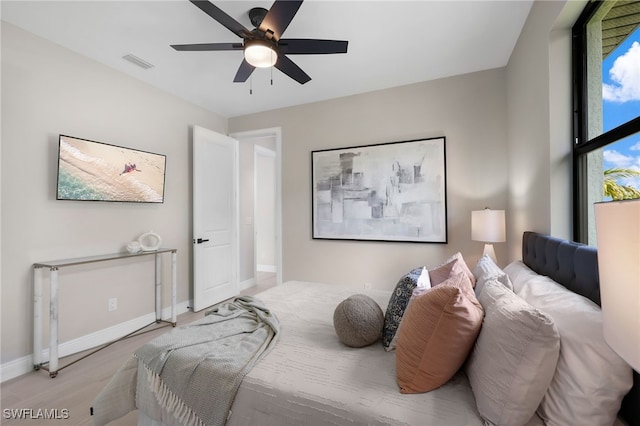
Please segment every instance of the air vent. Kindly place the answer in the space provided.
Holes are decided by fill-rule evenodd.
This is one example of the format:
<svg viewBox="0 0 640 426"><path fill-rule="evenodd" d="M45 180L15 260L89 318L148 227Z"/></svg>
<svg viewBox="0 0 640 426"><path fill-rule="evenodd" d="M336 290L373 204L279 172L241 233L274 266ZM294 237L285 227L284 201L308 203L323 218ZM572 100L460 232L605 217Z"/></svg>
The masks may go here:
<svg viewBox="0 0 640 426"><path fill-rule="evenodd" d="M149 69L154 67L154 65L132 54L128 54L122 57L122 58L144 69Z"/></svg>

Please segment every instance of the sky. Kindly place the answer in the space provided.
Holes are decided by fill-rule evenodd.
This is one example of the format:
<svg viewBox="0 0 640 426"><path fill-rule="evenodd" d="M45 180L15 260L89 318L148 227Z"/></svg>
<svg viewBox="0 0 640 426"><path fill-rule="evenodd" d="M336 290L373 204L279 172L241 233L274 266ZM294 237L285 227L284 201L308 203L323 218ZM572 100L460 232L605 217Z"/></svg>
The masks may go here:
<svg viewBox="0 0 640 426"><path fill-rule="evenodd" d="M603 61L603 128L605 132L633 119L640 116L640 28L638 28L614 51ZM633 135L605 148L603 153L604 161L604 169L617 168L630 168L640 171L640 132ZM620 183L640 189L640 177L620 180Z"/></svg>

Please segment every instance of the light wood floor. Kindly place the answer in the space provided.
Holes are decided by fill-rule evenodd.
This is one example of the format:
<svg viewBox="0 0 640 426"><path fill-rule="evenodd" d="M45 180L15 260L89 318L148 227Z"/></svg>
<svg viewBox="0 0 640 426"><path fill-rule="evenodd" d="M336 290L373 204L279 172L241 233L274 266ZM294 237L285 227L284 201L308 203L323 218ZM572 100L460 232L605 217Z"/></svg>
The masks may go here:
<svg viewBox="0 0 640 426"><path fill-rule="evenodd" d="M0 415L0 424L4 425L65 426L92 425L89 409L94 398L106 384L114 373L138 347L155 337L170 330L170 327L163 327L116 343L79 362L68 367L60 372L56 378L51 379L46 371L34 371L1 384L0 388L2 413ZM32 414L27 417L35 417L39 410L56 410L60 417L67 413L69 418L56 420L36 419L12 419L10 410L33 409ZM258 285L242 292L243 295L252 295L276 285L275 273L258 272ZM185 324L203 317L206 310L196 313L188 312L178 316L178 325ZM137 412L132 412L112 424L120 426L134 426L137 422ZM64 364L75 358L67 357L60 364Z"/></svg>

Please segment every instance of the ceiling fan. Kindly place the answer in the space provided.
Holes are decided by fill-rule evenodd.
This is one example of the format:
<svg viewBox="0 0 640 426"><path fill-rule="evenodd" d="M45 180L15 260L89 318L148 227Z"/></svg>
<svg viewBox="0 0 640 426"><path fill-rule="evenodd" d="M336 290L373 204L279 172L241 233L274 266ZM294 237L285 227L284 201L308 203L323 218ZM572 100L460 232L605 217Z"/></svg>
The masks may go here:
<svg viewBox="0 0 640 426"><path fill-rule="evenodd" d="M244 58L234 78L233 82L245 82L250 76L256 67L269 67L274 66L288 76L301 84L308 82L311 78L302 69L286 56L293 54L323 54L346 53L348 41L311 39L283 39L282 35L296 14L303 1L276 0L269 10L262 8L252 8L249 12L249 18L255 27L252 31L245 27L212 3L205 0L189 0L208 15L242 39L242 43L211 43L171 45L177 51L219 51L240 50L244 52Z"/></svg>

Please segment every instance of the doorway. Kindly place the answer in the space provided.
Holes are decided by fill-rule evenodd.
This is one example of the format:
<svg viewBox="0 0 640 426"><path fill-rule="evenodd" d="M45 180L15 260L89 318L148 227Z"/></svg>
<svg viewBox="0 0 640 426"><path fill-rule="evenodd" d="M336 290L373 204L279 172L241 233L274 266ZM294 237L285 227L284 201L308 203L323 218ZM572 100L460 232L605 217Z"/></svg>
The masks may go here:
<svg viewBox="0 0 640 426"><path fill-rule="evenodd" d="M276 172L276 151L255 143L254 148L254 204L254 267L256 280L258 286L266 287L275 283L277 270L276 259Z"/></svg>
<svg viewBox="0 0 640 426"><path fill-rule="evenodd" d="M282 283L282 248L281 231L282 227L281 190L281 132L279 128L274 128L254 131L234 133L231 136L240 142L240 216L242 225L240 231L240 288L244 293L249 289L260 291L263 289L256 287L262 279L267 278L266 285L276 285Z"/></svg>

